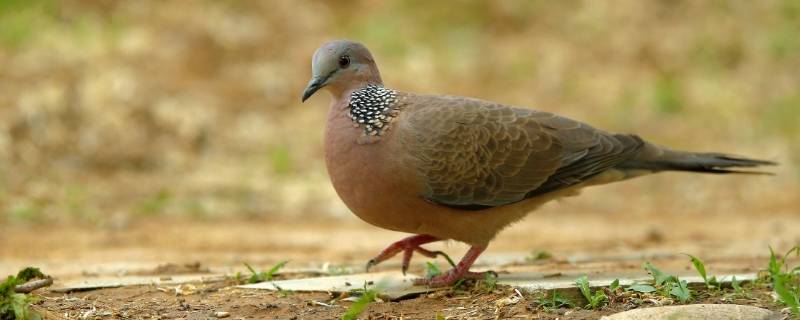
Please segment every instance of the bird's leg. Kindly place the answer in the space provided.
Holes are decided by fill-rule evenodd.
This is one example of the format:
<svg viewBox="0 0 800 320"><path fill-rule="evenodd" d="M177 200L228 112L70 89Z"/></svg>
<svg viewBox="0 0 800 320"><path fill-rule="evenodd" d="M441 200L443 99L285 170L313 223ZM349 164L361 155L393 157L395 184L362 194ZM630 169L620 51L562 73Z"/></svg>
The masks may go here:
<svg viewBox="0 0 800 320"><path fill-rule="evenodd" d="M366 266L366 270L368 271L370 267L374 266L394 256L402 251L403 253L402 271L405 274L409 266L410 261L414 251L415 251L427 257L433 258L439 255L446 255L440 251L430 251L419 246L424 244L441 240L441 239L428 235L415 235L403 239L392 244L385 249L377 256L369 261Z"/></svg>
<svg viewBox="0 0 800 320"><path fill-rule="evenodd" d="M461 279L484 279L487 273L496 274L492 271L484 272L470 272L469 268L473 265L475 261L486 248L487 247L472 246L459 263L454 268L443 274L431 278L414 280L416 285L426 285L433 287L449 286Z"/></svg>

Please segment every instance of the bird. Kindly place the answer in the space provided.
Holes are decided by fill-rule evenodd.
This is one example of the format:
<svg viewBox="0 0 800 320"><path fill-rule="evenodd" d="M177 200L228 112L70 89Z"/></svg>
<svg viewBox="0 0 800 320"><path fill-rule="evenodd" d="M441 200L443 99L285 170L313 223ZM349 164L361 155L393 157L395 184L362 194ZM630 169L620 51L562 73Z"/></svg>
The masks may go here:
<svg viewBox="0 0 800 320"><path fill-rule="evenodd" d="M324 132L325 165L336 193L351 211L365 222L384 229L413 234L390 245L367 263L368 269L402 252L402 270L405 275L414 252L430 258L444 253L425 249L423 245L437 241L456 240L470 246L463 258L448 271L433 277L414 280L416 284L434 287L449 286L462 279L483 279L487 274L470 271L471 266L501 230L524 217L546 202L563 197L576 195L580 189L665 171L682 171L702 173L765 173L748 169L777 163L721 153L678 151L648 142L636 135L606 132L584 123L546 112L468 97L417 94L395 90L384 86L375 60L364 44L349 40L334 40L323 44L312 54L311 78L302 94L301 103L323 88L331 95Z"/></svg>

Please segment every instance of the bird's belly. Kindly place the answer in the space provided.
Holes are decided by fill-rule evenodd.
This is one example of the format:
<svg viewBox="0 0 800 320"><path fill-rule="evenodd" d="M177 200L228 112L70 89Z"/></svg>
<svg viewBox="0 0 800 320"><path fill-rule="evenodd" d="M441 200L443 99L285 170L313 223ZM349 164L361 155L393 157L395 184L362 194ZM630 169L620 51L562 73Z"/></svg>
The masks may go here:
<svg viewBox="0 0 800 320"><path fill-rule="evenodd" d="M401 182L395 179L397 173L392 171L386 163L380 163L376 145L353 145L350 149L344 148L335 148L326 152L326 163L331 181L334 188L341 199L356 216L369 223L382 228L404 232L415 233L419 232L419 221L412 215L405 214L414 207L414 202L419 201L412 192L403 187Z"/></svg>

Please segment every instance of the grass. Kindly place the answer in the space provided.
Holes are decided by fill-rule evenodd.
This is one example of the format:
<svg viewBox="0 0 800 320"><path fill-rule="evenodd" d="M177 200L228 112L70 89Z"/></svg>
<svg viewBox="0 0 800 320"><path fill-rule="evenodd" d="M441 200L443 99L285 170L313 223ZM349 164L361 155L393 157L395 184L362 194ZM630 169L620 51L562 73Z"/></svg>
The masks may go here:
<svg viewBox="0 0 800 320"><path fill-rule="evenodd" d="M553 310L563 308L573 308L577 305L554 289L548 296L548 294L536 298L535 302L537 306L543 309L548 310Z"/></svg>
<svg viewBox="0 0 800 320"><path fill-rule="evenodd" d="M348 294L358 295L359 297L344 313L341 319L344 320L354 320L358 319L358 316L365 311L369 304L378 301L383 301L379 299L380 289L384 286L380 283L371 289L366 288L369 283L365 282L362 288L351 290Z"/></svg>
<svg viewBox="0 0 800 320"><path fill-rule="evenodd" d="M720 289L720 284L715 275L709 278L706 271L704 262L698 258L694 256L689 254L684 254L689 257L695 269L704 281L706 288L713 289Z"/></svg>
<svg viewBox="0 0 800 320"><path fill-rule="evenodd" d="M283 268L289 261L285 260L277 263L269 270L265 272L259 272L255 270L252 266L247 263L243 263L251 273L250 277L248 278L247 283L253 284L272 280L279 270ZM237 274L237 279L241 278L241 274Z"/></svg>
<svg viewBox="0 0 800 320"><path fill-rule="evenodd" d="M794 253L795 257L800 257L800 246L795 246L779 258L770 246L770 259L766 270L768 273L773 289L777 296L780 303L788 307L795 316L800 316L800 265L791 270L786 260Z"/></svg>
<svg viewBox="0 0 800 320"><path fill-rule="evenodd" d="M369 304L375 301L378 293L375 289L371 290L365 290L361 296L348 308L342 317L343 320L356 320L361 313L366 309Z"/></svg>
<svg viewBox="0 0 800 320"><path fill-rule="evenodd" d="M629 289L639 292L646 293L655 293L663 297L676 299L682 303L687 303L691 298L691 291L686 280L680 280L677 276L668 274L662 271L649 262L645 262L643 267L653 278L652 284L643 284Z"/></svg>
<svg viewBox="0 0 800 320"><path fill-rule="evenodd" d="M592 292L589 284L588 277L585 275L578 278L576 282L581 293L588 303L584 308L590 310L599 308L607 302L608 298L602 290L597 290L594 292Z"/></svg>
<svg viewBox="0 0 800 320"><path fill-rule="evenodd" d="M766 277L759 284L749 283L745 287L734 275L730 280L730 287L727 292L722 284L724 280L720 279L708 273L705 263L699 258L690 254L686 254L698 275L703 279L705 290L697 291L690 289L687 281L681 279L677 276L665 272L649 262L645 262L642 267L652 276L652 280L627 286L622 293L623 297L632 293L669 299L682 304L691 303L699 296L708 298L717 297L728 299L733 298L752 298L750 290L759 286L766 286L771 287L779 303L787 307L796 316L800 316L800 266L789 266L788 259L793 255L800 258L800 246L796 246L782 255L778 255L770 247L770 258L765 271ZM582 308L590 310L597 309L614 301L611 297L618 298L619 280L615 280L608 288L602 288L592 291L587 276L578 277L575 283L583 297L588 303ZM547 298L538 298L538 304L545 308L552 308L557 305L562 306L559 302L564 298L560 296L554 295Z"/></svg>
<svg viewBox="0 0 800 320"><path fill-rule="evenodd" d="M37 268L28 267L20 270L16 276L8 276L0 285L0 320L6 320L17 319L21 320L34 319L41 319L41 316L31 311L29 305L37 300L36 298L28 294L18 293L14 291L15 287L32 279L47 277Z"/></svg>

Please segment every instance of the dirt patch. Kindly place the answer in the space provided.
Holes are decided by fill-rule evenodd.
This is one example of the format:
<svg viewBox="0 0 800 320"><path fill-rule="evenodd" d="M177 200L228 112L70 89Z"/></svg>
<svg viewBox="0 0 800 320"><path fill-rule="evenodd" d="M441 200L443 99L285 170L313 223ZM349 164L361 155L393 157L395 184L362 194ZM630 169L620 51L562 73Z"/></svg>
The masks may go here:
<svg viewBox="0 0 800 320"><path fill-rule="evenodd" d="M45 294L36 307L54 317L72 318L173 319L207 319L221 316L236 319L339 319L354 302L341 300L341 295L321 292L317 293L282 293L241 289L232 287L233 281L210 284L187 284L175 287L142 286L107 289L61 295ZM669 304L666 300L649 299L641 297L621 299L597 310L585 310L574 308L547 309L540 305L541 293L522 293L521 299L508 299L520 295L513 288L505 287L488 292L478 289L460 292L444 291L399 301L374 302L369 305L362 315L362 319L435 319L438 315L450 319L505 319L509 318L538 319L596 319L601 316L636 308ZM694 303L717 303L753 305L773 310L781 310L771 300L768 289L752 288L746 297L734 297L730 294L700 292Z"/></svg>
<svg viewBox="0 0 800 320"><path fill-rule="evenodd" d="M121 230L73 225L0 226L0 234L11 241L0 241L0 269L9 275L25 265L37 266L55 277L56 283L110 276L144 276L167 277L184 274L249 274L243 263L248 262L258 270L267 270L278 261L291 260L286 268L292 272L279 275L278 279L308 277L320 270L343 272L361 272L365 261L385 246L403 235L378 229L352 219L319 220L300 223L296 220L239 220L200 222L161 219L137 223ZM781 248L793 244L800 222L787 216L753 217L742 214L671 217L663 215L638 216L624 213L603 215L564 212L557 214L539 214L512 227L500 235L480 263L482 268L513 274L532 272L551 276L585 274L591 279L599 274L646 275L641 266L644 261L651 261L664 270L675 272L692 272L690 262L681 252L692 253L704 259L710 274L756 272L767 265L768 243ZM64 294L44 291L35 307L55 318L117 318L206 319L220 314L233 319L328 319L340 317L353 303L334 293L277 292L234 288L234 280L163 286L151 285L114 288ZM619 301L595 311L572 308L548 309L538 306L538 293L523 293L523 298L514 303L502 303L515 294L509 287L490 292L470 290L459 293L432 293L400 301L371 303L363 314L368 319L434 319L438 314L448 318L494 318L589 319L635 307L652 306L668 302L643 299L635 303ZM738 303L777 309L766 288L754 288L748 297L697 294L693 303ZM463 246L444 243L430 246L448 252L455 258L465 250ZM534 261L525 259L537 250L547 250L554 258ZM415 256L410 272L424 274L425 259ZM393 259L375 269L399 272L398 259Z"/></svg>

